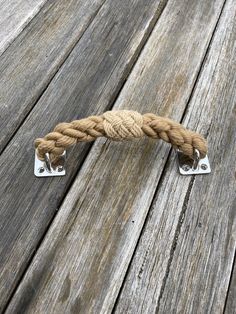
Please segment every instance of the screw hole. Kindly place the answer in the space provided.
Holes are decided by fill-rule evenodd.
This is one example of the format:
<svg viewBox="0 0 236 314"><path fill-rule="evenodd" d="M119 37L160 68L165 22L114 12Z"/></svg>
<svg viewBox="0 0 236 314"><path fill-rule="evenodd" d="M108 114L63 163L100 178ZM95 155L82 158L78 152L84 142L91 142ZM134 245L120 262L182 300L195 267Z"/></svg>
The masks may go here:
<svg viewBox="0 0 236 314"><path fill-rule="evenodd" d="M39 173L43 173L44 172L44 168L42 167L41 167L38 169Z"/></svg>
<svg viewBox="0 0 236 314"><path fill-rule="evenodd" d="M58 172L62 172L64 169L64 167L62 166L58 166L58 169L57 167Z"/></svg>
<svg viewBox="0 0 236 314"><path fill-rule="evenodd" d="M202 164L201 167L202 170L207 170L208 166L206 164Z"/></svg>
<svg viewBox="0 0 236 314"><path fill-rule="evenodd" d="M187 172L188 171L190 170L190 166L186 164L184 164L183 166L182 164L182 169Z"/></svg>

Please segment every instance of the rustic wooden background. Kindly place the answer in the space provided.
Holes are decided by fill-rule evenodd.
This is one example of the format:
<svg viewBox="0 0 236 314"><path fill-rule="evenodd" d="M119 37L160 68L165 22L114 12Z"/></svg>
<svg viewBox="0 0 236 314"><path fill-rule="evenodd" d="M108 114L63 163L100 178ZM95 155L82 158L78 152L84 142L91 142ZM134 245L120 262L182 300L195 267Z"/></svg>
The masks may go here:
<svg viewBox="0 0 236 314"><path fill-rule="evenodd" d="M0 313L83 313L215 313L236 314L236 267L235 263L236 235L236 7L235 0L37 0L0 0L0 149L1 155L0 179ZM33 140L44 135L58 123L101 113L112 108L134 109L143 113L151 112L172 118L207 137L212 171L211 175L183 177L178 174L174 152L168 144L148 139L126 143L116 143L103 139L87 144L79 144L68 153L67 176L54 178L36 178L33 173L34 155Z"/></svg>

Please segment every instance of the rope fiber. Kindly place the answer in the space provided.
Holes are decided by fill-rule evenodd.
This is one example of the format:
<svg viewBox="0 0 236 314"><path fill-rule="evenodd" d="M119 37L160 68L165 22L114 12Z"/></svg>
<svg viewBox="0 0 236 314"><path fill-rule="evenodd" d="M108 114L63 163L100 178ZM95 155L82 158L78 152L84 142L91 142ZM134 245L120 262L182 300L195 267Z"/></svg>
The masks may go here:
<svg viewBox="0 0 236 314"><path fill-rule="evenodd" d="M91 116L80 120L76 120L69 123L60 123L54 128L53 132L49 133L43 138L39 138L35 140L35 146L37 153L39 159L44 160L45 153L49 153L52 162L58 159L59 156L63 153L66 148L79 142L86 142L93 141L97 138L103 136L116 141L127 140L131 140L135 138L140 138L146 135L147 136L156 139L161 139L166 142L171 143L174 148L178 149L186 155L194 159L194 149L198 150L200 154L200 158L205 158L207 151L207 147L206 140L199 134L187 129L180 124L170 119L163 117L161 117L151 113L141 114L135 111L127 110L121 110L119 111L108 111L99 116Z"/></svg>

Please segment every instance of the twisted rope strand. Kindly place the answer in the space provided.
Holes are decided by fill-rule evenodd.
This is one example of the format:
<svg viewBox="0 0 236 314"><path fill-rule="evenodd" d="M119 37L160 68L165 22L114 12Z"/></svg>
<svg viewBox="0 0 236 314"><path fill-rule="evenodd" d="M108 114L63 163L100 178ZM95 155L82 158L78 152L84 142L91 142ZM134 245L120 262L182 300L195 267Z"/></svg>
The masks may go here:
<svg viewBox="0 0 236 314"><path fill-rule="evenodd" d="M73 121L70 123L60 123L54 128L53 132L49 133L43 138L39 138L35 140L35 146L38 157L42 160L44 159L45 153L49 153L53 163L63 152L66 148L79 142L86 142L95 140L96 138L104 136L110 139L117 141L142 137L146 135L147 136L156 139L161 139L173 145L173 147L177 148L192 159L194 155L194 149L198 150L201 158L205 158L207 151L207 147L206 140L199 134L189 130L180 124L170 119L162 117L149 113L142 115L136 111L123 110L119 111L108 111L100 116L91 116L87 118Z"/></svg>

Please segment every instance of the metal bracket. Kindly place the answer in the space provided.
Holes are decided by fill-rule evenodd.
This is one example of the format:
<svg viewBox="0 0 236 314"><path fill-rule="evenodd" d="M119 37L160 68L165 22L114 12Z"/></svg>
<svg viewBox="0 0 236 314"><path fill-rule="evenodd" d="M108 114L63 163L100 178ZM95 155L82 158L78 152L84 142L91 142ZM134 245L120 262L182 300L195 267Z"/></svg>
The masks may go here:
<svg viewBox="0 0 236 314"><path fill-rule="evenodd" d="M64 151L64 152L59 158L55 165L51 163L49 153L46 153L43 161L39 159L36 152L35 151L35 156L34 173L36 177L43 177L60 176L64 176L66 173L65 169L65 165L66 151Z"/></svg>
<svg viewBox="0 0 236 314"><path fill-rule="evenodd" d="M199 150L195 149L194 155L194 160L187 156L178 150L177 151L178 164L179 170L181 175L190 175L203 174L207 174L211 173L211 170L209 160L207 156L204 158L200 159L200 155Z"/></svg>

